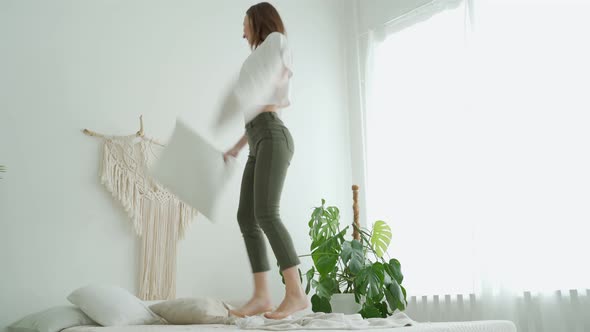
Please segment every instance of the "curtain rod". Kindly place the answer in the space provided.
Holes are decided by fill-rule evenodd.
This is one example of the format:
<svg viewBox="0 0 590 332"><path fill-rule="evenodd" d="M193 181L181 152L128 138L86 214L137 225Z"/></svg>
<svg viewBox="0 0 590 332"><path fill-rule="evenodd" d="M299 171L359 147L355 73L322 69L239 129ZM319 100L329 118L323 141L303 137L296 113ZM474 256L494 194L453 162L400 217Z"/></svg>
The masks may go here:
<svg viewBox="0 0 590 332"><path fill-rule="evenodd" d="M380 27L387 27L408 16L415 12L420 10L428 6L433 4L437 0L433 0L429 2L413 9L401 15L389 20L384 23L377 25ZM366 31L357 35L361 37L369 34L369 31Z"/></svg>
<svg viewBox="0 0 590 332"><path fill-rule="evenodd" d="M392 19L391 19L384 23L377 25L379 27L388 27L392 25L393 25L399 21L404 19L409 16L421 10L430 6L431 6L437 2L442 2L439 0L433 0L429 2L428 2L405 13ZM358 34L357 37L363 37L369 34L372 29L368 29L370 30ZM456 1L459 3L463 1L464 1L468 2L468 6L470 1L468 0L462 0L460 1Z"/></svg>

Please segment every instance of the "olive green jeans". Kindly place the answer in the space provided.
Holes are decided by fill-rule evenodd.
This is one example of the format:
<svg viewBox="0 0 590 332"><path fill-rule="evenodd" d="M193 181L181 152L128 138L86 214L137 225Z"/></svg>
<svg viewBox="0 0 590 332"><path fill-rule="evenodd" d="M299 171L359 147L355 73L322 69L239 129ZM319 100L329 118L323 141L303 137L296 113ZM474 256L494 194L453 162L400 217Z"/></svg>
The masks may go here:
<svg viewBox="0 0 590 332"><path fill-rule="evenodd" d="M277 260L281 271L294 266L299 265L300 261L295 251L291 236L280 218L280 201L284 182L294 151L293 139L289 131L275 112L263 112L246 124L246 130L250 151L243 175L241 186L239 206L237 217L240 229L243 236L253 274L270 270L264 237L266 235Z"/></svg>

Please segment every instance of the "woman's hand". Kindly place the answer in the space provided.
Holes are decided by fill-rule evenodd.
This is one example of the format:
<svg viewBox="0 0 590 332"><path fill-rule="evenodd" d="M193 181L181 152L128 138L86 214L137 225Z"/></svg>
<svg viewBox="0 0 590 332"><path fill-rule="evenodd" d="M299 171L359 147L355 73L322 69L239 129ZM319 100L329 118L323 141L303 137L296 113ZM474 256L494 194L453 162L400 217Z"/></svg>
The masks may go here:
<svg viewBox="0 0 590 332"><path fill-rule="evenodd" d="M233 148L224 153L223 158L224 158L224 162L226 162L229 160L230 156L234 158L237 158L238 155L240 150L238 147L233 147Z"/></svg>
<svg viewBox="0 0 590 332"><path fill-rule="evenodd" d="M230 156L236 158L242 148L247 144L248 140L246 135L245 133L231 149L224 153L223 157L225 162L227 162L228 161Z"/></svg>

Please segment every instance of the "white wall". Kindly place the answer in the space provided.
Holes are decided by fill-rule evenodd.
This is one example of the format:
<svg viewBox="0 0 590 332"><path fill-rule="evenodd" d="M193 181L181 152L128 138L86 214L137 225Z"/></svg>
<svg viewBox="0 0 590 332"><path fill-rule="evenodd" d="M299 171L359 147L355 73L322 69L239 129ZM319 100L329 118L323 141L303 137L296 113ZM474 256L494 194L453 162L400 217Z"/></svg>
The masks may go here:
<svg viewBox="0 0 590 332"><path fill-rule="evenodd" d="M139 114L143 114L147 134L165 141L170 134L177 115L181 115L195 127L209 134L208 127L218 96L249 51L241 37L242 19L246 8L255 2L240 0L194 1L83 1L0 0L0 162L10 168L0 184L0 328L27 314L66 302L65 297L75 288L94 282L117 284L132 291L137 291L137 240L122 208L99 183L100 140L80 134L80 129L87 128L110 134L129 134L137 130ZM293 82L293 106L284 112L284 120L293 132L296 148L283 196L282 213L300 254L308 253L307 223L311 210L323 198L341 208L344 222L351 221L351 169L347 88L346 7L338 0L274 1L286 22L296 66ZM238 200L239 180L231 184L235 194L226 201L230 219L213 226L200 217L196 219L178 250L178 296L214 296L227 299L247 299L251 289L250 268L235 218ZM238 124L216 144L226 149L241 134L242 128ZM271 278L275 302L282 298L282 284L274 269ZM245 150L239 159L245 163Z"/></svg>

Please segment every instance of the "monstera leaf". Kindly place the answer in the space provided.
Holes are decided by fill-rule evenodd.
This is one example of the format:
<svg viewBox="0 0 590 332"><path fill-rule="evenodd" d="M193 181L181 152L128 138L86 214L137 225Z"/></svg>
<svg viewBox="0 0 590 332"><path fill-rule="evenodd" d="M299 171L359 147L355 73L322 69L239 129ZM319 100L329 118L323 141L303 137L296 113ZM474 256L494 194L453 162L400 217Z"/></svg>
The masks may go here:
<svg viewBox="0 0 590 332"><path fill-rule="evenodd" d="M332 311L330 300L326 298L321 297L316 294L314 295L313 295L311 299L312 307L312 311L314 312L318 312L331 313Z"/></svg>
<svg viewBox="0 0 590 332"><path fill-rule="evenodd" d="M390 307L394 310L398 309L401 311L405 310L406 305L405 300L405 295L403 291L401 286L394 279L393 282L385 286L385 296L388 303Z"/></svg>
<svg viewBox="0 0 590 332"><path fill-rule="evenodd" d="M403 275L401 271L401 266L400 262L396 259L390 259L389 264L385 264L384 266L389 275L399 283L401 284L403 280Z"/></svg>
<svg viewBox="0 0 590 332"><path fill-rule="evenodd" d="M387 250L390 244L392 236L391 228L383 221L379 220L374 224L373 228L373 232L371 237L370 242L375 252L378 257L382 257Z"/></svg>
<svg viewBox="0 0 590 332"><path fill-rule="evenodd" d="M310 250L314 250L324 242L339 233L339 223L340 213L338 208L333 206L325 207L325 200L322 198L322 205L314 209L314 210L308 224L310 230L309 234L312 240Z"/></svg>
<svg viewBox="0 0 590 332"><path fill-rule="evenodd" d="M360 295L366 295L370 300L378 301L382 298L384 294L383 290L383 286L385 275L385 270L383 264L377 262L365 267L358 275L355 280L356 293Z"/></svg>
<svg viewBox="0 0 590 332"><path fill-rule="evenodd" d="M345 241L342 246L341 258L345 266L347 265L352 273L357 275L364 266L365 258L363 248L361 243L357 240L353 240L351 241Z"/></svg>
<svg viewBox="0 0 590 332"><path fill-rule="evenodd" d="M322 276L326 276L333 271L336 266L341 250L342 246L342 242L344 242L344 236L346 229L339 233L320 244L311 254L313 261L318 273Z"/></svg>

